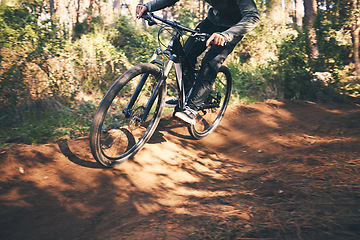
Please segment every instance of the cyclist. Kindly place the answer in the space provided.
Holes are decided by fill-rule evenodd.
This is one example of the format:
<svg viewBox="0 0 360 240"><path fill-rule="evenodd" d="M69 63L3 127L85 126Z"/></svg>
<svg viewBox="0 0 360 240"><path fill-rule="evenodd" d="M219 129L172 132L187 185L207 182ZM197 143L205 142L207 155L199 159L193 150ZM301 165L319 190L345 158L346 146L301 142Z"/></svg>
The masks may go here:
<svg viewBox="0 0 360 240"><path fill-rule="evenodd" d="M205 0L210 6L207 17L197 27L201 32L211 35L209 39L205 42L196 41L195 38L189 37L184 46L185 56L188 60L190 66L183 66L184 70L183 77L187 99L184 112L176 112L175 116L185 122L191 124L195 124L198 109L210 94L210 90L215 80L218 70L227 57L233 50L237 43L240 42L244 35L256 27L259 21L259 14L254 0ZM147 11L153 12L175 4L178 0L153 0L145 4L140 4L135 8L138 19ZM209 45L211 46L202 60L200 69L195 80L194 69L197 61L197 57L206 50ZM178 99L174 99L166 102L166 106L176 107Z"/></svg>

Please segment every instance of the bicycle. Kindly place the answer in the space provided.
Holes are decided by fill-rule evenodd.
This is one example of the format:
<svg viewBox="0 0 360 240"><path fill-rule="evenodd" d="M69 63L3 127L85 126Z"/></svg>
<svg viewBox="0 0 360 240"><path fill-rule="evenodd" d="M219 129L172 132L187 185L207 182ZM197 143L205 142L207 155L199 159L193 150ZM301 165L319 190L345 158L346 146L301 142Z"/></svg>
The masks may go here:
<svg viewBox="0 0 360 240"><path fill-rule="evenodd" d="M117 78L104 96L94 116L90 132L90 145L92 153L97 162L107 167L112 167L126 161L135 155L151 137L159 123L164 107L167 85L166 79L168 78L170 70L174 67L176 79L176 91L179 97L179 103L175 111L184 110L186 97L182 80L182 68L184 61L184 50L181 41L183 34L187 32L198 41L206 41L209 35L186 27L177 22L164 19L150 12L143 16L150 26L158 23L176 30L165 50L157 48L149 62L136 65ZM229 69L225 66L220 67L210 95L199 109L196 124L187 126L189 133L195 139L201 139L213 132L223 117L230 98L232 86L232 79ZM159 60L159 56L163 56L163 60ZM159 36L162 31L160 27Z"/></svg>

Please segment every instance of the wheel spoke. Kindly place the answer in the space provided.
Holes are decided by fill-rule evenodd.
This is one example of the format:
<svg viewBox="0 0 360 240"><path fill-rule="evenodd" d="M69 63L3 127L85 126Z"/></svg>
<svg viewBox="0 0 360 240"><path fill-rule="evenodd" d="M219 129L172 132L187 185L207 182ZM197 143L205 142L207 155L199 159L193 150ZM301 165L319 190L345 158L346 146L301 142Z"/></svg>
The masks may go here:
<svg viewBox="0 0 360 240"><path fill-rule="evenodd" d="M125 161L137 152L151 136L158 123L162 110L163 95L165 87L161 87L161 89L150 109L147 118L143 118L144 112L158 80L158 76L160 76L160 69L152 64L139 64L122 75L116 82L104 97L94 118L91 134L91 148L94 156L97 161L106 166L111 166ZM144 81L141 90L138 87L138 95L130 105L128 104L139 82ZM147 78L142 78L144 73Z"/></svg>
<svg viewBox="0 0 360 240"><path fill-rule="evenodd" d="M207 136L216 128L223 116L225 112L231 93L231 86L232 82L230 72L226 67L222 67L219 71L216 78L209 96L200 109L199 114L201 117L197 120L195 125L189 127L189 131L192 136L197 139L203 138Z"/></svg>

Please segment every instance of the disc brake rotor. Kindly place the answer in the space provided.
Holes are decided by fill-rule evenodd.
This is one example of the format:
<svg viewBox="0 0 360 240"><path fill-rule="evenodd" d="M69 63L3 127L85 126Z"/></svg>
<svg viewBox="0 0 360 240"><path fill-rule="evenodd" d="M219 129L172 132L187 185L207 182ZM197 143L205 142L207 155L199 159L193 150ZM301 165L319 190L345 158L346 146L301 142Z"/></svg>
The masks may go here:
<svg viewBox="0 0 360 240"><path fill-rule="evenodd" d="M133 112L128 123L128 128L132 131L139 127L141 124L142 123L141 119L141 115L143 112L144 108L145 107L141 106L137 108L136 108Z"/></svg>

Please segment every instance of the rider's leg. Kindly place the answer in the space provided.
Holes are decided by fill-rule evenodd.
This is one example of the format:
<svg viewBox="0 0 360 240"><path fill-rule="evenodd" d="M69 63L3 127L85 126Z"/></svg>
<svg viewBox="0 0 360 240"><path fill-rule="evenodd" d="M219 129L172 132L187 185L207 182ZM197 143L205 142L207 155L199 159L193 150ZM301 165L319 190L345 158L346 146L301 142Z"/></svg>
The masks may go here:
<svg viewBox="0 0 360 240"><path fill-rule="evenodd" d="M182 67L183 73L182 78L184 84L184 88L186 99L188 94L193 86L195 81L195 73L194 71L198 56L200 56L206 49L206 42L197 41L196 38L190 36L187 40L184 45L184 52L185 52L184 56L185 60ZM211 24L208 19L203 20L196 28L200 30L200 32L208 31L208 29L212 29ZM166 101L164 106L172 108L177 106L179 102L179 98L177 97Z"/></svg>
<svg viewBox="0 0 360 240"><path fill-rule="evenodd" d="M206 50L206 43L204 42L198 41L193 37L189 37L185 43L184 46L184 50L185 54L184 57L185 59L183 67L183 80L186 94L192 88L195 81L195 71L194 73L195 66L197 62L197 58ZM211 29L211 25L210 20L206 19L200 23L200 24L195 28L201 31L199 32L206 32L206 33Z"/></svg>
<svg viewBox="0 0 360 240"><path fill-rule="evenodd" d="M191 91L187 101L185 111L176 113L175 116L186 122L191 124L195 124L196 112L204 101L206 100L210 93L210 91L215 80L218 70L221 66L225 60L227 56L231 53L236 45L243 37L238 37L238 38L229 43L224 46L212 45L208 52L205 55L202 61L201 68L197 76L194 86Z"/></svg>
<svg viewBox="0 0 360 240"><path fill-rule="evenodd" d="M197 76L195 84L191 92L187 102L187 106L194 110L198 110L202 103L205 101L209 94L216 77L218 70L221 66L225 60L228 55L232 52L235 46L232 42L224 46L212 45L208 52L205 55L202 61L200 70Z"/></svg>
<svg viewBox="0 0 360 240"><path fill-rule="evenodd" d="M200 42L198 41L193 37L189 37L185 43L184 45L184 49L185 53L184 57L187 61L184 61L184 65L182 67L183 72L182 75L182 80L184 84L185 97L187 98L188 94L193 86L195 81L195 76L194 69L197 61L197 57L206 50L206 46L204 42ZM179 99L180 98L177 97L170 99L165 102L165 107L173 108L177 106L179 103Z"/></svg>

